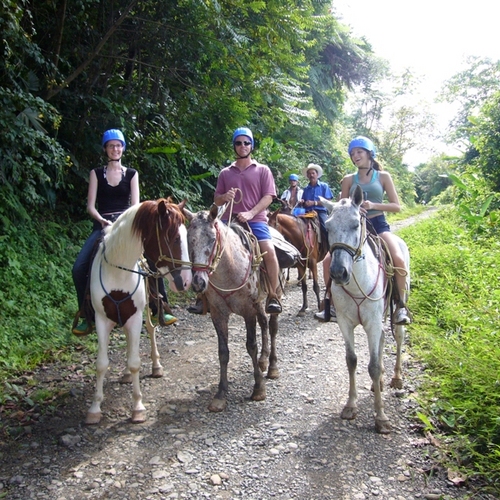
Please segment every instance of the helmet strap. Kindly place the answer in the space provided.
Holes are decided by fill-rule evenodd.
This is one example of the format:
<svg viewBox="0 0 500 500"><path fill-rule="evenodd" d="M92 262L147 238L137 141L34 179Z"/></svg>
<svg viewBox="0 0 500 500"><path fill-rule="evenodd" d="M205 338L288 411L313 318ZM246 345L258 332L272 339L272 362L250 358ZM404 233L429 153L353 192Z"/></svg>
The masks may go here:
<svg viewBox="0 0 500 500"><path fill-rule="evenodd" d="M115 159L109 158L109 156L107 157L108 163L113 162L120 162L122 158L122 156L119 157L121 158Z"/></svg>
<svg viewBox="0 0 500 500"><path fill-rule="evenodd" d="M373 169L373 160L370 160L370 166L366 174L366 177L368 177Z"/></svg>
<svg viewBox="0 0 500 500"><path fill-rule="evenodd" d="M235 153L238 159L245 159L249 157L250 157L250 156L252 152L252 149L247 155L243 156L239 155L236 151L236 148L234 148Z"/></svg>

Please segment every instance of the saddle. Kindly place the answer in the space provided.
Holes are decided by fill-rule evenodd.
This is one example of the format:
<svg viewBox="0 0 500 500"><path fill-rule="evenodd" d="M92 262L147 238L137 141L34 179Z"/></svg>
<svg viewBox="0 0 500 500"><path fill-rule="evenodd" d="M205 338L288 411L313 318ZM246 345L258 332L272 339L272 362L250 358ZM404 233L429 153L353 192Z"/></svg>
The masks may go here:
<svg viewBox="0 0 500 500"><path fill-rule="evenodd" d="M324 234L319 223L319 219L316 211L312 210L296 217L303 219L307 226L307 230L308 232L310 227L316 235L319 247L325 255L328 251L328 239L326 234ZM308 244L312 247L312 241L313 240L309 239Z"/></svg>
<svg viewBox="0 0 500 500"><path fill-rule="evenodd" d="M244 228L240 223L233 221L230 227L237 233L246 249L252 254L252 268L255 269L260 267L263 272L260 273L260 286L268 295L271 291L268 276L258 242L252 232ZM269 226L273 243L277 257L280 269L285 269L289 267L295 267L301 257L299 250L284 239L280 232Z"/></svg>
<svg viewBox="0 0 500 500"><path fill-rule="evenodd" d="M383 266L384 272L387 278L387 286L385 296L386 307L384 313L386 315L390 313L391 319L396 306L400 301L399 291L395 279L395 270L391 255L386 243L372 228L371 224L367 223L367 241L375 256ZM411 313L406 305L409 315Z"/></svg>

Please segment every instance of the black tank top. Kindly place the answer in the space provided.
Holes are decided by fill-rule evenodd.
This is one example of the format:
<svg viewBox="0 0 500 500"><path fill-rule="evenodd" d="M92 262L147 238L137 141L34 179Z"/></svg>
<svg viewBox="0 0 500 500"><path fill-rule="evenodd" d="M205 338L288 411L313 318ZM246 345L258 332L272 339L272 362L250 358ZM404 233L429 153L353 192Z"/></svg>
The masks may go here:
<svg viewBox="0 0 500 500"><path fill-rule="evenodd" d="M98 212L105 218L114 221L117 216L129 208L131 204L131 190L130 183L137 171L132 168L124 168L124 172L121 180L117 186L110 186L104 176L105 167L94 168L98 183L96 201ZM100 229L101 225L98 221L94 221L94 229ZM104 214L113 214L113 217Z"/></svg>

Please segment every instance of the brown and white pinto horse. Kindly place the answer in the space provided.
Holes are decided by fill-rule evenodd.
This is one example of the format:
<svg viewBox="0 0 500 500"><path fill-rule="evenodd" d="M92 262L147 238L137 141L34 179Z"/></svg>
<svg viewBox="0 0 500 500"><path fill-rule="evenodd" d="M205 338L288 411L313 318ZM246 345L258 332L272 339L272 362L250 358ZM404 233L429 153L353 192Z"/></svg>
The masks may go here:
<svg viewBox="0 0 500 500"><path fill-rule="evenodd" d="M103 381L109 364L108 349L110 332L117 324L125 330L127 341L127 370L130 374L133 390L133 410L131 419L134 424L146 421L146 411L142 401L139 379L140 361L139 344L146 298L144 279L145 274L139 266L139 261L143 255L156 264L158 274L166 278L172 291L182 291L188 289L192 279L187 246L187 232L182 211L183 203L178 206L165 199L154 200L146 201L128 208L111 226L106 228L92 265L90 277L90 287L92 304L95 311L95 322L98 339L98 351L96 365L97 373L96 390L86 420L86 424L97 424L101 418L101 403L103 399ZM151 353L153 360L153 369L161 369L154 333L150 334L152 344Z"/></svg>
<svg viewBox="0 0 500 500"><path fill-rule="evenodd" d="M275 228L283 235L286 240L298 249L302 257L297 264L298 274L302 289L303 304L297 316L304 316L308 306L306 274L308 268L312 274L313 282L313 290L317 299L318 311L320 308L320 291L318 280L317 264L325 258L328 250L328 246L324 244L320 245L317 234L313 228L309 219L281 213L281 209L278 209L268 217L269 225Z"/></svg>

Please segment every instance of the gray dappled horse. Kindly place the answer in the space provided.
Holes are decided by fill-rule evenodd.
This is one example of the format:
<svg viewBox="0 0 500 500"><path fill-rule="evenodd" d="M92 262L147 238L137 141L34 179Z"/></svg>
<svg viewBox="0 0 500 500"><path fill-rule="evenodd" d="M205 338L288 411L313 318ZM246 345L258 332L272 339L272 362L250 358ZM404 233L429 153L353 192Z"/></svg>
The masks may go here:
<svg viewBox="0 0 500 500"><path fill-rule="evenodd" d="M188 245L190 258L193 266L193 277L192 288L199 293L204 293L208 301L212 321L217 333L220 368L220 379L217 393L209 405L209 410L215 412L224 411L227 403L228 383L227 370L229 358L228 337L228 323L230 315L234 313L244 318L246 327L246 349L252 360L254 377L254 386L251 399L257 401L264 400L266 396L265 380L263 374L267 369L267 377L272 379L280 377L277 365L276 342L278 323L277 315L270 315L269 326L271 341L271 351L268 345L268 321L264 306L265 294L260 286L261 272L259 265L254 268L252 254L237 230L224 224L218 216L218 207L213 205L210 211L203 211L193 214L184 209L184 213L190 221L188 229ZM262 337L262 347L259 359L256 331L257 320L260 326Z"/></svg>
<svg viewBox="0 0 500 500"><path fill-rule="evenodd" d="M329 214L326 224L332 258L330 269L332 281L331 293L336 311L338 324L343 335L346 349L346 360L349 373L349 393L348 400L341 414L342 419L355 419L357 406L356 375L357 357L355 351L354 328L361 324L366 332L370 357L368 371L373 383L376 432L388 434L391 430L390 422L384 411L384 404L382 396L384 365L383 361L384 339L383 322L387 313L388 304L386 294L388 281L384 267L383 256L378 257L368 242L365 217L360 215L359 207L363 201L363 191L358 185L351 197L343 199L336 204L321 198L323 205L327 207ZM397 347L395 369L390 387L402 388L401 352L405 331L402 325L392 325ZM409 253L406 244L399 238L400 247L405 258L406 267L409 271ZM407 290L409 290L409 274L407 274Z"/></svg>

